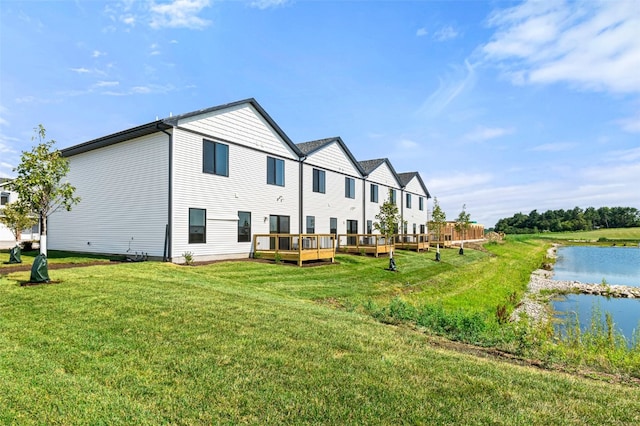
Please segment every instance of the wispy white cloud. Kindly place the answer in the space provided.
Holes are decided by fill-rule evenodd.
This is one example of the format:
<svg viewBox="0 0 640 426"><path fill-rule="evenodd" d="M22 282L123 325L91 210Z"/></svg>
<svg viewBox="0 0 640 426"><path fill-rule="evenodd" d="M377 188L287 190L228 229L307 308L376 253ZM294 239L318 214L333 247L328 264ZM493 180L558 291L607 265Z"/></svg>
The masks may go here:
<svg viewBox="0 0 640 426"><path fill-rule="evenodd" d="M474 173L454 172L444 177L438 177L429 179L425 181L425 184L429 190L435 192L433 193L449 196L458 193L461 191L467 191L471 188L491 182L493 178L492 173Z"/></svg>
<svg viewBox="0 0 640 426"><path fill-rule="evenodd" d="M251 7L257 8L260 9L264 9L286 5L288 3L290 3L290 0L252 0L250 3Z"/></svg>
<svg viewBox="0 0 640 426"><path fill-rule="evenodd" d="M420 28L416 31L416 36L421 37L426 36L428 33L427 29L424 27Z"/></svg>
<svg viewBox="0 0 640 426"><path fill-rule="evenodd" d="M89 69L82 67L78 68L70 68L70 70L76 73L81 74L86 74L91 72Z"/></svg>
<svg viewBox="0 0 640 426"><path fill-rule="evenodd" d="M440 28L433 34L433 38L437 41L441 41L440 42L449 40L457 38L459 36L459 32L452 26L451 25Z"/></svg>
<svg viewBox="0 0 640 426"><path fill-rule="evenodd" d="M104 56L107 54L104 52L102 52L98 50L94 50L92 53L92 57L95 58L102 57L100 56Z"/></svg>
<svg viewBox="0 0 640 426"><path fill-rule="evenodd" d="M514 129L508 128L492 128L480 126L471 132L466 134L464 137L465 140L475 142L481 142L501 137L510 134L514 133Z"/></svg>
<svg viewBox="0 0 640 426"><path fill-rule="evenodd" d="M606 160L618 163L619 162L627 162L640 161L640 147L636 148L621 150L617 150L609 152L605 157Z"/></svg>
<svg viewBox="0 0 640 426"><path fill-rule="evenodd" d="M179 28L202 29L210 25L211 21L202 18L198 16L205 8L210 6L210 0L173 0L172 2L160 4L152 3L149 9L152 15L150 25L153 28L159 29L164 28Z"/></svg>
<svg viewBox="0 0 640 426"><path fill-rule="evenodd" d="M631 133L640 133L640 111L635 116L629 117L622 119L618 120L617 122L621 127L624 131Z"/></svg>
<svg viewBox="0 0 640 426"><path fill-rule="evenodd" d="M464 68L458 67L454 70L453 75L444 79L440 78L438 89L430 95L418 110L418 114L432 118L436 117L459 96L465 91L470 89L476 84L476 74L473 66L466 60Z"/></svg>
<svg viewBox="0 0 640 426"><path fill-rule="evenodd" d="M117 81L99 81L92 87L99 88L110 87L114 87L119 85L119 82Z"/></svg>
<svg viewBox="0 0 640 426"><path fill-rule="evenodd" d="M414 141L407 139L401 139L396 144L399 149L408 150L412 150L420 147L420 144Z"/></svg>
<svg viewBox="0 0 640 426"><path fill-rule="evenodd" d="M491 41L481 48L486 59L500 64L515 84L544 84L565 82L585 90L608 91L619 93L640 93L640 37L637 30L640 26L640 8L636 1L547 2L543 1L526 1L520 5L495 11L488 20L488 25L498 28Z"/></svg>
<svg viewBox="0 0 640 426"><path fill-rule="evenodd" d="M549 152L558 152L571 150L577 146L577 144L572 142L559 142L557 143L550 143L538 145L530 149L530 151Z"/></svg>

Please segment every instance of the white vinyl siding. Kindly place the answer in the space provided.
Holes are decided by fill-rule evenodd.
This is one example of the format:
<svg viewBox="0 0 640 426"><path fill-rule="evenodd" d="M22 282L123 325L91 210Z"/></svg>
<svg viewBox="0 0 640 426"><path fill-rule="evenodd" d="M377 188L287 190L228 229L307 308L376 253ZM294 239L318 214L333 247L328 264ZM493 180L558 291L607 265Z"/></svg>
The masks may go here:
<svg viewBox="0 0 640 426"><path fill-rule="evenodd" d="M246 103L200 115L179 120L178 126L208 135L214 135L222 141L233 141L234 143L257 149L281 157L292 158L296 157L291 148L286 145L278 134L258 112L250 104Z"/></svg>
<svg viewBox="0 0 640 426"><path fill-rule="evenodd" d="M331 233L331 218L335 219L337 233L342 234L346 232L346 220L362 221L362 202L364 183L358 170L353 164L346 153L337 142L333 142L309 155L303 164L303 176L304 216L315 216L315 233ZM313 192L313 170L322 167L325 177L325 193ZM354 198L345 198L345 181L347 177L354 180Z"/></svg>
<svg viewBox="0 0 640 426"><path fill-rule="evenodd" d="M413 207L414 208L408 208L405 206L403 213L403 219L407 221L410 225L414 223L421 225L427 222L427 200L425 192L417 177L413 177L407 184L404 190L405 197L410 195L413 201L414 200L418 199L418 204L422 198L423 209Z"/></svg>
<svg viewBox="0 0 640 426"><path fill-rule="evenodd" d="M51 215L48 222L48 248L84 252L131 254L144 252L151 256L163 257L166 227L168 218L168 136L162 132L69 157L70 170L67 176L68 181L77 188L75 194L82 199L69 213L63 209ZM200 138L195 158L196 170L201 174L201 160L202 142Z"/></svg>
<svg viewBox="0 0 640 426"><path fill-rule="evenodd" d="M297 233L299 229L299 162L284 158L284 181L287 186L267 185L267 155L263 152L230 142L229 147L229 177L201 173L197 164L198 152L203 136L177 129L174 138L174 194L173 241L172 254L175 259L186 251L192 251L195 257L202 260L229 257L248 257L251 251L252 241L238 241L239 211L251 213L252 220L251 229L252 234L262 234L269 233L269 224L268 219L270 215L286 215L291 217L291 231ZM207 209L206 244L188 245L188 210L189 206ZM218 135L211 135L212 140Z"/></svg>

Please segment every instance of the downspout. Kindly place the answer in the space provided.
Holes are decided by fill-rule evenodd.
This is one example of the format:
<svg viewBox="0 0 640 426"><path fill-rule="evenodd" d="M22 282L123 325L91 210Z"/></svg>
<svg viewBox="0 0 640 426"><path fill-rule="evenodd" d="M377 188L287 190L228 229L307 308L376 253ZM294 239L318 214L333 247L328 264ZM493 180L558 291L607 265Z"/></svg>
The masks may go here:
<svg viewBox="0 0 640 426"><path fill-rule="evenodd" d="M404 210L405 194L404 187L402 187L401 190L401 206L400 210L401 218L401 222L400 227L401 225L400 233L406 235L404 231L405 227L404 224Z"/></svg>
<svg viewBox="0 0 640 426"><path fill-rule="evenodd" d="M166 239L165 254L163 261L167 262L172 260L172 212L173 208L172 205L173 195L172 191L173 177L173 135L165 130L160 128L156 124L156 128L167 135L169 144L168 161L168 209L167 228L165 236Z"/></svg>
<svg viewBox="0 0 640 426"><path fill-rule="evenodd" d="M303 174L303 162L308 158L305 156L299 159L299 217L299 234L302 234L304 229L303 226L303 218L304 214L303 210L304 206L304 198L303 191L304 193Z"/></svg>
<svg viewBox="0 0 640 426"><path fill-rule="evenodd" d="M363 186L363 190L362 211L362 221L364 233L366 233L367 229L366 210L366 177L362 177Z"/></svg>

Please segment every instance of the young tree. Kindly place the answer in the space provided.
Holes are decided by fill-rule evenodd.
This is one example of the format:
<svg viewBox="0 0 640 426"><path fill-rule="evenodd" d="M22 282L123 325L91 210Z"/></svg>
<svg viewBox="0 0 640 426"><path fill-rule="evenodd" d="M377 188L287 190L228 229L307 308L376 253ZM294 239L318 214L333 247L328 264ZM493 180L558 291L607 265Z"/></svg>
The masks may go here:
<svg viewBox="0 0 640 426"><path fill-rule="evenodd" d="M397 206L392 200L392 193L390 188L388 199L381 205L379 213L374 218L378 221L373 224L374 229L378 230L381 234L385 236L387 243L392 243L392 238L394 233L402 219ZM392 265L396 265L393 262L393 252L392 248L389 255L390 259L390 270Z"/></svg>
<svg viewBox="0 0 640 426"><path fill-rule="evenodd" d="M28 228L37 223L37 219L32 215L28 208L22 200L18 200L8 204L1 210L0 223L5 224L8 229L12 232L17 243L19 242L21 230Z"/></svg>
<svg viewBox="0 0 640 426"><path fill-rule="evenodd" d="M70 183L62 181L70 169L67 159L62 156L59 151L53 148L55 140L45 141L47 130L40 124L34 131L36 135L31 138L39 143L29 152L24 151L21 156L21 162L14 170L18 176L8 184L9 189L18 193L18 197L30 211L38 215L41 223L40 252L46 256L47 252L46 241L48 216L61 208L70 211L73 205L79 202L81 198L73 196L75 189Z"/></svg>
<svg viewBox="0 0 640 426"><path fill-rule="evenodd" d="M446 215L440 206L436 197L434 199L432 215L431 220L428 221L427 225L429 230L433 229L434 234L437 242L436 255L436 261L440 261L439 243L441 239L443 230L446 224Z"/></svg>
<svg viewBox="0 0 640 426"><path fill-rule="evenodd" d="M470 214L466 212L466 206L467 205L463 204L462 210L458 216L456 222L454 226L456 230L460 235L462 239L459 254L462 255L464 254L464 242L466 235L466 233L470 225Z"/></svg>

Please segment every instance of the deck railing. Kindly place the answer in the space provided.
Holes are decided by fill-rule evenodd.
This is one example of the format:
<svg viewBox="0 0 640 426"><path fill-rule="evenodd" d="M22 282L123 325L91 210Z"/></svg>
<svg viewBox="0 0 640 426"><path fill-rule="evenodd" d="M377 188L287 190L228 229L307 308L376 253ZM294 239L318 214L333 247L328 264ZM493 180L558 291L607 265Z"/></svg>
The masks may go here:
<svg viewBox="0 0 640 426"><path fill-rule="evenodd" d="M338 234L338 250L342 252L364 254L373 254L376 258L381 254L385 254L389 252L393 249L393 239L388 240L384 235L376 234Z"/></svg>
<svg viewBox="0 0 640 426"><path fill-rule="evenodd" d="M418 251L425 250L429 250L429 240L427 234L395 234L394 237L395 247L399 249L414 250Z"/></svg>
<svg viewBox="0 0 640 426"><path fill-rule="evenodd" d="M331 234L254 234L253 245L254 257L264 258L274 260L279 260L294 261L301 267L303 261L327 259L334 263L336 242L335 235Z"/></svg>

